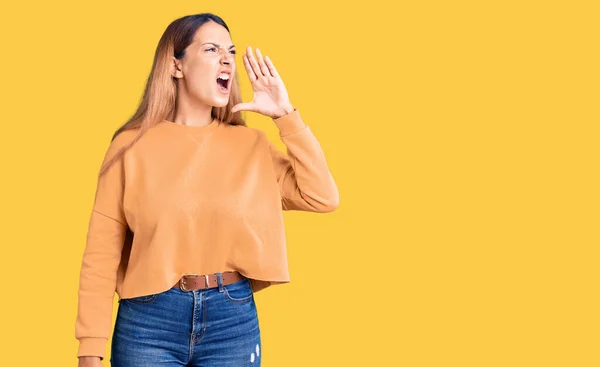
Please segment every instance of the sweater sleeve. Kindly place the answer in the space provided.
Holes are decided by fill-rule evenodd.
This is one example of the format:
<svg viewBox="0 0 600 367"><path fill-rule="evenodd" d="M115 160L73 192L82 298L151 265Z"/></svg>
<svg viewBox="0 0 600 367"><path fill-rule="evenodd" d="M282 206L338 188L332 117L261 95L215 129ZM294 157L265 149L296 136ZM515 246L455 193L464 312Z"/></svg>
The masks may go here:
<svg viewBox="0 0 600 367"><path fill-rule="evenodd" d="M116 288L117 272L128 226L126 221L122 203L124 188L124 174L123 157L121 157L98 179L94 202L90 218L80 274L78 297L78 310L75 325L75 336L79 341L78 357L85 356L97 356L104 359L107 342L111 332L114 295ZM115 154L124 144L124 133L120 133L111 143L104 157L103 164Z"/></svg>
<svg viewBox="0 0 600 367"><path fill-rule="evenodd" d="M339 196L338 189L329 169L321 146L309 127L303 121L298 110L294 108L294 111L273 120L279 129L279 135L287 150L287 154L279 150L269 141L269 146L281 194L283 210L298 210L324 213L333 211L339 206Z"/></svg>

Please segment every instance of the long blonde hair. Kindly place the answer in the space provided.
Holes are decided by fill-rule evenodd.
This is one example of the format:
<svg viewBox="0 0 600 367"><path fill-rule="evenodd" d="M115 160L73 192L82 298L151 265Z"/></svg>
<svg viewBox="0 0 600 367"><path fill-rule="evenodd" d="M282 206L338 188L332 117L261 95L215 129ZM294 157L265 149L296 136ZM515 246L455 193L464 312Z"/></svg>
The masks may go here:
<svg viewBox="0 0 600 367"><path fill-rule="evenodd" d="M170 23L161 37L157 46L151 71L139 106L133 116L123 125L114 132L111 142L120 133L126 130L140 129L132 141L122 148L104 164L100 171L100 176L134 144L138 141L147 130L164 119L173 120L174 116L177 93L177 79L170 74L172 56L179 59L183 57L186 49L191 43L198 28L207 22L212 21L223 26L231 33L226 23L217 15L210 13L200 13L179 18ZM211 117L223 123L246 126L240 111L232 113L230 108L241 102L241 94L236 70L233 80L228 104L223 107L212 107Z"/></svg>

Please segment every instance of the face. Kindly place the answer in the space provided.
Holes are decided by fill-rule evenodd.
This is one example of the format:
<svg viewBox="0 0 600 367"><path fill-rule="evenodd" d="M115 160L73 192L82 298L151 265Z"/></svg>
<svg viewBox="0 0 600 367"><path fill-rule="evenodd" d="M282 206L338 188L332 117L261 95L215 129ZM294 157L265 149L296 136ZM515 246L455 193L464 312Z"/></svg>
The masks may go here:
<svg viewBox="0 0 600 367"><path fill-rule="evenodd" d="M214 22L210 21L203 25L197 30L192 43L186 48L184 57L180 59L174 58L172 74L178 78L179 93L186 93L188 98L211 106L220 107L227 105L236 68L234 56L235 52L229 33L224 27Z"/></svg>

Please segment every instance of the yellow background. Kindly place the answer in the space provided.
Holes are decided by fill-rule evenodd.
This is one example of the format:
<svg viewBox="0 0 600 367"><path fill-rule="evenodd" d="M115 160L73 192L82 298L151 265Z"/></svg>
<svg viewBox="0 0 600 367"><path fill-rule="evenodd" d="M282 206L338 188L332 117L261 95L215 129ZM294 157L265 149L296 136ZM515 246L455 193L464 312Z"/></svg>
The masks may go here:
<svg viewBox="0 0 600 367"><path fill-rule="evenodd" d="M231 28L245 102L253 96L240 58L246 46L258 47L274 61L295 105L320 141L340 190L340 209L328 214L285 212L292 283L256 293L263 340L263 367L331 366L600 366L599 279L599 138L598 7L591 1L370 1L366 2L282 1L160 1L44 1L1 4L2 86L1 202L2 366L76 366L77 342L74 337L79 272L98 169L113 133L137 108L160 34L172 20L184 15L209 11L222 16ZM284 148L270 119L247 111L248 125L264 129L279 148Z"/></svg>

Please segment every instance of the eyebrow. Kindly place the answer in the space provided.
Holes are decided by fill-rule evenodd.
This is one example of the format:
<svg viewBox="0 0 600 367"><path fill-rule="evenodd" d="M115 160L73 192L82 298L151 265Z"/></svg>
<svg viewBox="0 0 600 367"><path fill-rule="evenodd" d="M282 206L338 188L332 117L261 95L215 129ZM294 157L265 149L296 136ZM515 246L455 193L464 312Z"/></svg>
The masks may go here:
<svg viewBox="0 0 600 367"><path fill-rule="evenodd" d="M212 42L207 42L202 45L208 44L210 44L214 45L219 48L221 47L220 45ZM228 48L230 49L235 47L235 45L232 45Z"/></svg>

